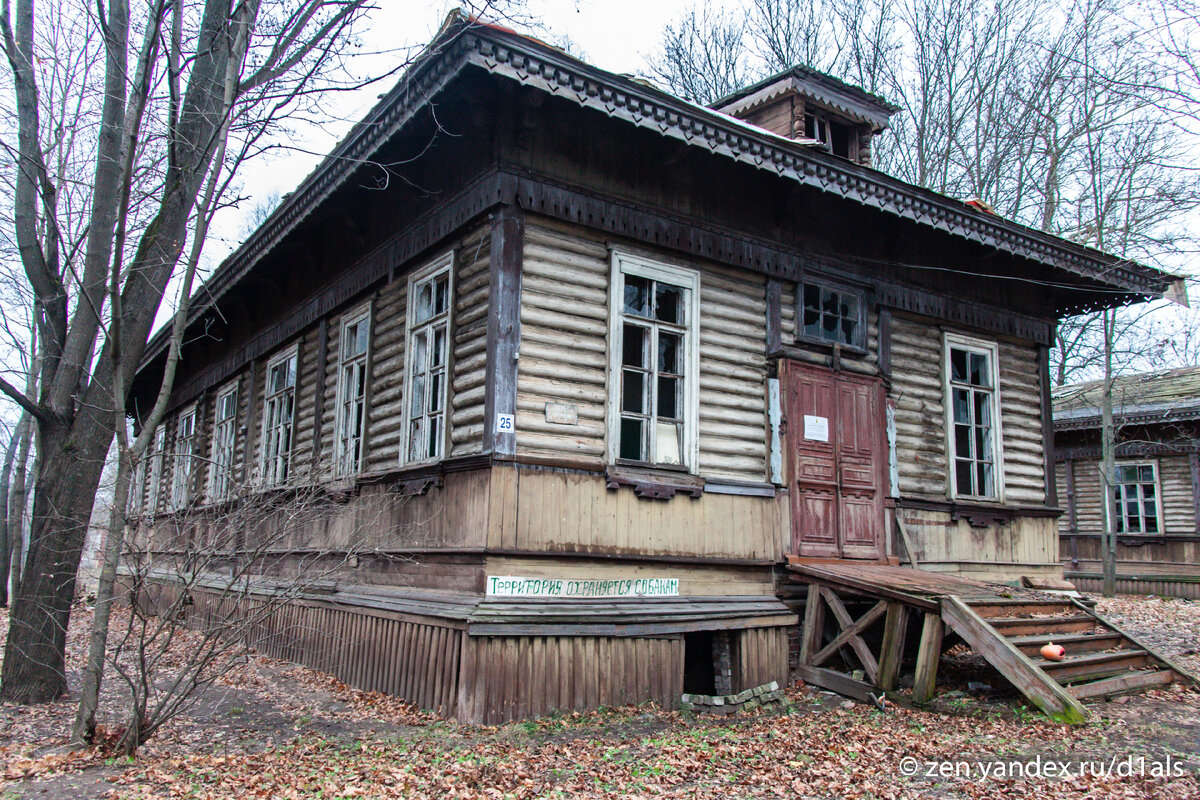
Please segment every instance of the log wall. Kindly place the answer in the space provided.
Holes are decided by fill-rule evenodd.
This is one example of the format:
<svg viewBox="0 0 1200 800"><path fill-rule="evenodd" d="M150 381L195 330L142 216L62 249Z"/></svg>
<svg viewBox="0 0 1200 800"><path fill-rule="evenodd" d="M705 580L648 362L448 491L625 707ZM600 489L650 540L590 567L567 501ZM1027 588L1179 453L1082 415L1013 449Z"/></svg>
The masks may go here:
<svg viewBox="0 0 1200 800"><path fill-rule="evenodd" d="M948 496L948 458L942 370L942 338L930 332L945 328L932 321L896 314L893 319L891 350L892 386L890 396L896 403L896 435L901 496L942 500ZM1034 506L1045 503L1045 476L1037 351L1036 346L999 340L999 386L1004 465L1004 501L1009 505Z"/></svg>
<svg viewBox="0 0 1200 800"><path fill-rule="evenodd" d="M544 219L530 218L527 223L522 278L521 342L518 375L517 454L564 458L581 467L603 468L606 464L605 404L608 396L608 303L610 274L609 243L583 227L567 227ZM701 358L699 381L699 470L700 475L760 482L767 478L765 376L766 325L765 284L761 276L704 263L682 263L700 272L699 327ZM546 414L547 402L575 405L577 424L549 423ZM680 260L658 256L676 265Z"/></svg>

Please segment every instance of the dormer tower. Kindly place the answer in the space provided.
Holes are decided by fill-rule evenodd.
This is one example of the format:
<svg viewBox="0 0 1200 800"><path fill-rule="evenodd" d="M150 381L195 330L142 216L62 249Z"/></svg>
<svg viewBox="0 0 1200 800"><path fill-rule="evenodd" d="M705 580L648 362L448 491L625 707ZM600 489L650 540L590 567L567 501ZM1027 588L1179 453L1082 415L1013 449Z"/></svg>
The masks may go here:
<svg viewBox="0 0 1200 800"><path fill-rule="evenodd" d="M828 75L806 67L797 66L741 90L713 104L714 109L791 139L822 146L835 155L863 165L871 166L871 143L873 136L887 128L891 117L900 108L883 99Z"/></svg>

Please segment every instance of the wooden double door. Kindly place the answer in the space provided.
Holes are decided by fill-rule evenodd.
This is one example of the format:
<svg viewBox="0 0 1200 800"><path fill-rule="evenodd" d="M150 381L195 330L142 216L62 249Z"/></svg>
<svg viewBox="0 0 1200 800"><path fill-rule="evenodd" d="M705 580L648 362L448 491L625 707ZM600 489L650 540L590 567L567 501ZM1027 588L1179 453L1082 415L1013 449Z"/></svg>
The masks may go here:
<svg viewBox="0 0 1200 800"><path fill-rule="evenodd" d="M789 488L792 522L792 552L800 556L857 559L880 559L883 555L885 477L887 460L886 425L883 385L879 378L853 375L792 361L784 363L787 428L786 450L789 462Z"/></svg>

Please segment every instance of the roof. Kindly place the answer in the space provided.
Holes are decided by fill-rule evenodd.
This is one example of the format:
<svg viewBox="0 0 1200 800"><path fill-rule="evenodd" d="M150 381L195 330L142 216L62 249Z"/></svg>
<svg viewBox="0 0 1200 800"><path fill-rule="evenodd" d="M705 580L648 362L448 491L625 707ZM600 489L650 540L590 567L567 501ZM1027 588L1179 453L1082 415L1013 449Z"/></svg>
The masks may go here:
<svg viewBox="0 0 1200 800"><path fill-rule="evenodd" d="M1161 296L1180 280L1170 275L974 209L964 203L772 133L715 110L689 102L641 82L596 68L540 41L497 26L483 24L457 13L452 13L438 34L395 85L240 247L222 262L196 296L189 313L189 325L200 319L269 252L283 242L321 203L344 184L376 150L398 133L454 79L468 70L480 70L536 89L607 116L859 204L910 221L931 231L936 230L1077 275L1083 288L1117 288L1130 294L1106 295L1105 303L1118 304L1142 297ZM160 330L148 344L142 360L143 368L166 351L170 326Z"/></svg>
<svg viewBox="0 0 1200 800"><path fill-rule="evenodd" d="M1151 424L1200 419L1200 367L1186 367L1176 369L1119 376L1113 379L1113 396L1114 414L1123 423ZM1054 423L1057 430L1085 429L1100 426L1100 405L1104 381L1098 380L1073 384L1054 389L1052 395Z"/></svg>
<svg viewBox="0 0 1200 800"><path fill-rule="evenodd" d="M711 104L712 108L731 114L739 114L788 92L792 92L811 99L820 104L838 111L859 122L869 123L877 130L885 129L892 114L901 108L878 96L826 74L805 66L797 65L735 92Z"/></svg>

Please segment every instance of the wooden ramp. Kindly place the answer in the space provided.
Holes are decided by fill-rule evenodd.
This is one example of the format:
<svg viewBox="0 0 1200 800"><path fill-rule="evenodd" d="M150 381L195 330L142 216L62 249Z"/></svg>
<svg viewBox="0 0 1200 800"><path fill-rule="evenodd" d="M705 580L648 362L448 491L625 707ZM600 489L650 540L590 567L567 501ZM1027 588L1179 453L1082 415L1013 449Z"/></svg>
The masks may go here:
<svg viewBox="0 0 1200 800"><path fill-rule="evenodd" d="M1088 717L1081 699L1135 692L1181 680L1200 686L1197 678L1073 598L881 563L789 558L788 578L808 586L798 670L806 682L869 702L895 690L906 648L911 615L919 615L921 632L916 648L913 701L926 703L936 694L937 662L950 635L956 634L1047 715L1064 722L1081 722ZM1049 642L1062 645L1069 655L1060 662L1041 658L1040 647ZM829 666L836 656L842 665L859 665L844 672Z"/></svg>

